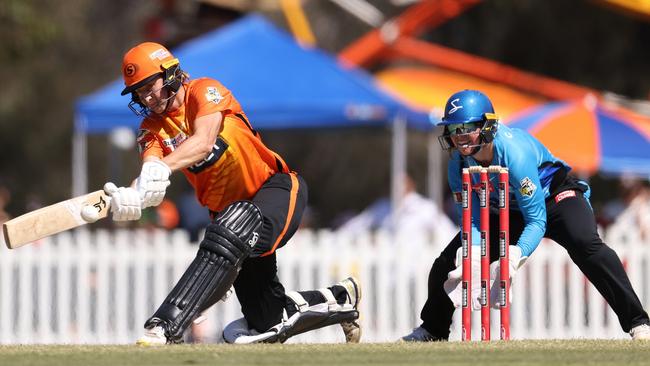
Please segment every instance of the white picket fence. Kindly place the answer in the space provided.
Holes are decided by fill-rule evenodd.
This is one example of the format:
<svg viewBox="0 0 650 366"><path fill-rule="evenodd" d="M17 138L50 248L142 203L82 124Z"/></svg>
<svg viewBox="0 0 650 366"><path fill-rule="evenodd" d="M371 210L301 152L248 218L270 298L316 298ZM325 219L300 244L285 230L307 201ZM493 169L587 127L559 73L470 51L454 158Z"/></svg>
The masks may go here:
<svg viewBox="0 0 650 366"><path fill-rule="evenodd" d="M132 343L141 333L143 323L156 308L196 254L197 244L189 242L184 232L118 230L113 232L80 230L72 233L65 233L16 250L0 249L0 344L51 343ZM389 342L397 339L419 324L419 312L426 298L427 279L430 266L452 233L433 239L411 233L408 237L393 237L385 233L368 234L352 238L328 231L314 232L302 229L278 255L280 277L286 289L313 289L327 286L351 274L357 276L363 284L363 299L361 309L364 342ZM539 338L626 338L614 314L594 288L585 279L560 245L544 241L514 281L512 316L512 337L516 339ZM631 230L610 231L605 237L623 259L637 293L646 307L650 299L650 243L640 243ZM235 295L226 302L218 304L207 312L207 321L202 324L207 342L220 342L223 325L241 316ZM338 325L295 337L289 342L342 342L344 338ZM451 339L459 339L459 312L456 312ZM498 337L498 312L493 310L492 335ZM479 313L474 313L474 336L479 335Z"/></svg>

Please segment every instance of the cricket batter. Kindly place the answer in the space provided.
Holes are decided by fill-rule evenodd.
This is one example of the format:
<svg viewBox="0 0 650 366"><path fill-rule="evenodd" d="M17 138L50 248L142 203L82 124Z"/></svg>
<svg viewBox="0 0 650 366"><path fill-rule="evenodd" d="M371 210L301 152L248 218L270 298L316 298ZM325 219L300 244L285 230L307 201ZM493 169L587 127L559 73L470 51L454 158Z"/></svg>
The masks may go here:
<svg viewBox="0 0 650 366"><path fill-rule="evenodd" d="M633 339L650 339L650 321L638 298L616 253L602 241L598 234L594 215L589 201L590 187L569 175L570 166L555 157L536 139L524 131L499 124L491 102L483 93L473 90L463 90L452 95L447 101L442 120L438 124L444 127L444 133L438 138L444 150L451 150L448 172L448 181L460 212L461 185L462 169L466 167L498 165L509 169L510 201L510 280L537 247L543 237L550 238L565 248L573 261L598 290L615 312L624 331L629 333ZM447 246L433 264L428 278L428 298L421 312L422 325L403 337L403 341L448 341L454 309L461 306L461 237L459 233ZM498 176L491 175L490 180L490 241L498 244ZM472 208L472 237L478 239L479 200L474 198ZM497 273L498 245L492 245L490 249L491 273ZM491 287L491 303L498 308L498 278ZM472 306L478 311L480 291L472 290ZM472 174L472 186L479 183L479 174Z"/></svg>
<svg viewBox="0 0 650 366"><path fill-rule="evenodd" d="M145 42L129 50L123 58L122 70L125 86L122 95L131 94L130 108L143 118L137 137L137 141L143 162L141 172L131 187L118 187L108 182L104 189L112 198L111 209L114 221L139 220L142 209L160 204L170 183L169 178L173 171L180 170L192 185L201 204L209 208L213 217L200 244L196 257L155 313L145 323L144 335L136 343L144 345L182 342L183 333L200 314L221 299L233 285L244 317L229 324L224 331L224 339L230 343L281 342L294 335L333 324L340 324L348 342L358 342L360 337L358 305L361 295L358 281L350 277L328 288L314 291L286 292L277 275L276 251L285 245L296 231L307 202L307 185L299 175L291 170L280 156L265 146L232 93L216 80L205 78L192 80L182 71L178 60L161 44Z"/></svg>

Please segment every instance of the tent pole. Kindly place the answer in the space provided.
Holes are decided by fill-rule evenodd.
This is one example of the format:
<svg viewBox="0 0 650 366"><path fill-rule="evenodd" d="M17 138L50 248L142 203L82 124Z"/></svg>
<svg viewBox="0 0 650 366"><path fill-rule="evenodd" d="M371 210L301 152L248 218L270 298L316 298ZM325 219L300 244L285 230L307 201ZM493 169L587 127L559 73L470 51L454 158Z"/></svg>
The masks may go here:
<svg viewBox="0 0 650 366"><path fill-rule="evenodd" d="M72 197L82 195L88 192L87 173L87 147L86 122L85 118L75 115L73 139L72 144Z"/></svg>
<svg viewBox="0 0 650 366"><path fill-rule="evenodd" d="M397 113L393 119L392 128L392 147L391 152L392 156L391 163L391 211L394 213L399 206L403 196L406 172L407 156L407 136L406 121L405 116L401 113Z"/></svg>

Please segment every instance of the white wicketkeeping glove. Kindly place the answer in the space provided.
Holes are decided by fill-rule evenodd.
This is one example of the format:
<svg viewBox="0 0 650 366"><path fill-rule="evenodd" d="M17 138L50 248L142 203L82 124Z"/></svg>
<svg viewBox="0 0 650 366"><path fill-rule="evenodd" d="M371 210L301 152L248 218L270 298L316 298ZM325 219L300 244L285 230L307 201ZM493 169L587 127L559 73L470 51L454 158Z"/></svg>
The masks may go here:
<svg viewBox="0 0 650 366"><path fill-rule="evenodd" d="M455 263L457 267L448 274L448 278L444 283L444 289L455 307L458 308L462 306L462 247L457 250ZM471 245L472 255L472 272L471 270L472 287L470 296L472 309L477 311L481 309L480 300L480 295L481 291L480 286L480 246Z"/></svg>
<svg viewBox="0 0 650 366"><path fill-rule="evenodd" d="M522 252L520 247L516 245L509 245L509 293L508 297L510 304L512 301L512 281L518 269L522 267L528 257L522 257ZM490 302L492 307L496 309L501 308L500 295L500 271L499 260L498 260L490 264L490 276L492 280L490 291Z"/></svg>
<svg viewBox="0 0 650 366"><path fill-rule="evenodd" d="M114 184L109 182L104 185L104 190L111 198L110 204L114 222L115 221L124 221L137 220L141 217L142 201L139 193L136 189L129 187L118 187Z"/></svg>
<svg viewBox="0 0 650 366"><path fill-rule="evenodd" d="M169 178L172 172L170 168L162 160L151 160L143 163L141 172L135 183L135 187L140 194L142 199L142 208L145 208L159 205L162 201L166 193L166 189L170 184Z"/></svg>

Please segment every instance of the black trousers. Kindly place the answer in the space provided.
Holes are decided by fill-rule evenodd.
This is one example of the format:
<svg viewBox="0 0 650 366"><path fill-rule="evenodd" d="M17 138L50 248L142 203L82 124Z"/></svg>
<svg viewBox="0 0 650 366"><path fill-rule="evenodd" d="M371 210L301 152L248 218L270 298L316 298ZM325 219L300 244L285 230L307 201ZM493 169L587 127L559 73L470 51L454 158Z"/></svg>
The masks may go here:
<svg viewBox="0 0 650 366"><path fill-rule="evenodd" d="M284 246L299 228L303 212L307 204L308 196L307 186L303 178L294 173L278 173L268 179L251 201L261 210L263 218L263 226L260 234L260 238L256 244L250 257L246 259L233 285L241 306L241 310L249 326L260 332L264 332L281 321L285 308L289 316L296 311L292 301L286 296L284 288L277 275L276 250ZM326 301L322 294L317 291L299 291L304 298L311 306ZM342 303L346 302L347 294L342 286L331 286L330 289L337 302Z"/></svg>
<svg viewBox="0 0 650 366"><path fill-rule="evenodd" d="M648 316L633 289L621 262L616 253L602 241L598 234L593 212L587 200L580 191L574 191L576 196L568 196L556 202L554 198L548 199L546 203L547 217L547 228L544 236L555 241L567 250L570 257L610 305L618 317L622 329L628 333L633 326L650 323ZM455 263L456 251L461 247L460 232L448 245L434 262L428 278L428 298L421 312L422 326L434 336L443 339L448 339L453 315L455 308L443 288L449 272L456 268ZM490 262L498 260L498 209L493 209L490 214ZM523 216L517 211L510 211L510 244L515 245L524 228Z"/></svg>
<svg viewBox="0 0 650 366"><path fill-rule="evenodd" d="M245 260L237 278L234 283L235 292L240 303L242 312L250 327L254 328L259 331L264 331L280 322L286 303L285 289L278 279L277 273L276 250L284 246L294 234L299 227L303 212L307 204L308 196L307 186L303 178L294 173L278 173L269 178L256 194L252 200L261 211L263 218L263 227L260 234L260 238L254 248L250 257Z"/></svg>

